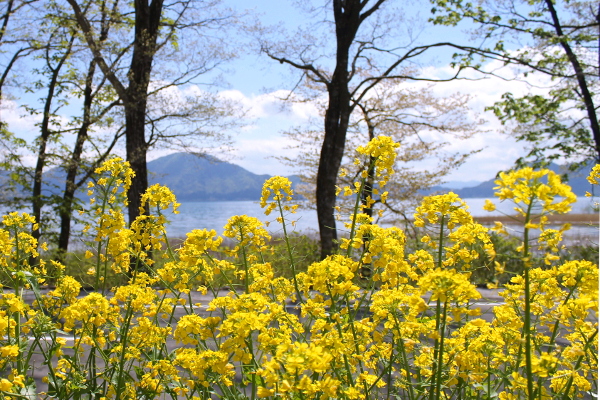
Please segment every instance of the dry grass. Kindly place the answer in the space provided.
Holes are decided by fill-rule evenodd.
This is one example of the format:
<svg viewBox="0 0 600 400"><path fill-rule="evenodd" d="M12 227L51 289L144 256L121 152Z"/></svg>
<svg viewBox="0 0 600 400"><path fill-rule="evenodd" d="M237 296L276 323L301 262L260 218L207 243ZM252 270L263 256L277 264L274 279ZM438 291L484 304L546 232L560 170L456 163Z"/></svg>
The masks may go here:
<svg viewBox="0 0 600 400"><path fill-rule="evenodd" d="M558 224L569 223L573 225L582 225L599 226L599 218L597 214L561 214L559 215L552 215L548 217L550 223ZM492 224L496 221L502 222L504 224L523 224L523 217L519 216L501 216L496 216L474 217L477 222L483 225L488 225ZM533 222L537 222L535 216Z"/></svg>

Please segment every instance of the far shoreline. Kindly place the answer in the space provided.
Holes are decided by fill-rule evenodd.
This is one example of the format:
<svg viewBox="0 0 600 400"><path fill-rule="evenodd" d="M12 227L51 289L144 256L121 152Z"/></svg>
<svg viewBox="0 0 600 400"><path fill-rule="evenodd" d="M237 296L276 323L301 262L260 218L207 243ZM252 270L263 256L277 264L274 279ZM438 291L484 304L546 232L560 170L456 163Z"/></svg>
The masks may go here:
<svg viewBox="0 0 600 400"><path fill-rule="evenodd" d="M598 214L584 213L579 213L575 214L558 214L548 215L548 224L560 224L569 223L573 225L599 226L599 218ZM475 221L483 225L488 225L493 224L497 221L506 224L522 224L525 219L521 216L515 215L511 216L507 215L494 215L492 216L483 216L473 217ZM539 221L539 215L533 216L533 223Z"/></svg>

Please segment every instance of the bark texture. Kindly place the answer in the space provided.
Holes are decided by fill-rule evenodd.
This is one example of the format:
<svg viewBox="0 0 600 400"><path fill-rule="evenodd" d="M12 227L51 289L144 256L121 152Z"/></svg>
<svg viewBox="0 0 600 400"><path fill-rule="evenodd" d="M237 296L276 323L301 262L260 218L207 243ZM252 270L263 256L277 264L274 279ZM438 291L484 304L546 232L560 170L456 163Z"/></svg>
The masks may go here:
<svg viewBox="0 0 600 400"><path fill-rule="evenodd" d="M349 86L350 73L349 69L350 49L364 16L360 13L366 2L358 0L332 0L336 31L336 66L330 81L327 86L329 100L324 121L324 136L317 175L316 198L317 212L321 244L321 257L323 258L334 253L337 247L337 235L334 211L336 200L336 182L344 151L349 121L353 108Z"/></svg>
<svg viewBox="0 0 600 400"><path fill-rule="evenodd" d="M87 44L94 55L94 59L106 78L110 81L122 102L125 112L126 157L135 174L128 192L128 214L130 223L140 215L141 197L148 187L147 164L146 157L149 145L145 135L148 92L154 57L157 51L157 43L160 30L160 21L164 5L164 0L134 0L134 11L135 9L133 52L130 66L128 72L127 85L120 81L115 72L110 67L102 55L98 41L94 36L89 22L83 13L76 0L67 0L73 9L79 26L83 31Z"/></svg>

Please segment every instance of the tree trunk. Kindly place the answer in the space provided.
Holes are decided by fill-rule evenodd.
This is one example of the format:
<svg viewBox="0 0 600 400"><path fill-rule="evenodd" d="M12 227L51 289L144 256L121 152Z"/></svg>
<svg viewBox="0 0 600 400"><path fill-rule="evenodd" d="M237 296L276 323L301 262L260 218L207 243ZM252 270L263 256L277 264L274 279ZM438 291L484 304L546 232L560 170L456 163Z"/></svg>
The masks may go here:
<svg viewBox="0 0 600 400"><path fill-rule="evenodd" d="M51 72L50 80L46 97L44 103L43 119L40 128L40 134L38 148L37 160L34 172L32 194L32 213L35 218L37 224L37 228L32 230L32 236L39 241L41 234L41 211L44 204L42 194L43 170L46 164L47 156L47 144L49 139L52 134L51 126L51 121L52 105L57 88L60 72L62 67L70 55L74 37L72 36L63 54L55 68L50 67L51 59L45 60Z"/></svg>
<svg viewBox="0 0 600 400"><path fill-rule="evenodd" d="M70 238L74 197L77 189L76 180L80 167L84 145L88 138L88 130L91 123L91 109L93 98L93 79L96 67L95 61L92 61L89 66L84 91L83 118L82 123L78 131L74 148L67 169L67 173L62 204L59 212L60 218L60 231L58 243L58 250L57 259L64 263L64 256L67 252Z"/></svg>
<svg viewBox="0 0 600 400"><path fill-rule="evenodd" d="M317 175L316 196L317 213L319 226L321 245L321 257L324 258L334 253L337 247L337 235L334 211L336 200L336 182L344 151L349 119L352 112L352 108L349 87L349 51L361 22L360 15L361 6L360 1L356 0L344 2L340 0L333 0L333 8L336 25L336 39L337 43L336 58L336 66L328 87L329 101L325 116L324 127L325 133L321 151Z"/></svg>
<svg viewBox="0 0 600 400"><path fill-rule="evenodd" d="M163 0L152 0L149 5L147 0L134 0L135 16L135 28L131 64L127 75L128 79L127 88L104 59L89 23L78 4L76 0L67 0L73 9L79 26L82 30L89 47L94 55L95 60L105 76L111 83L122 101L125 110L126 122L126 156L135 175L132 180L132 184L128 192L128 214L130 223L134 221L139 215L140 198L147 188L148 184L146 157L148 146L145 136L145 123L147 99L153 60L157 50L157 41L160 28L160 23L164 2Z"/></svg>
<svg viewBox="0 0 600 400"><path fill-rule="evenodd" d="M131 223L140 215L141 197L148 187L147 164L146 158L148 146L145 136L145 125L146 109L152 64L156 49L163 4L163 0L153 0L149 5L147 0L135 0L135 31L134 46L129 74L129 81L127 101L124 102L126 118L126 150L127 160L135 174L128 192L128 207L129 223Z"/></svg>
<svg viewBox="0 0 600 400"><path fill-rule="evenodd" d="M132 179L132 183L127 194L128 200L128 212L130 225L140 214L141 197L148 187L147 164L146 158L147 150L147 145L144 134L145 101L142 108L127 107L126 112L126 158L135 174Z"/></svg>
<svg viewBox="0 0 600 400"><path fill-rule="evenodd" d="M67 254L71 231L71 224L73 208L73 204L77 187L75 180L79 171L84 144L88 136L88 125L82 125L79 130L71 158L67 167L67 173L62 202L59 212L60 220L60 230L58 242L58 249L57 260L64 263L64 255Z"/></svg>
<svg viewBox="0 0 600 400"><path fill-rule="evenodd" d="M564 39L564 34L562 30L562 26L558 18L558 15L552 0L546 0L545 2L551 15L554 28L557 35L561 38L560 43L575 73L579 89L579 94L582 98L584 103L589 120L596 151L596 161L600 163L600 125L598 120L596 107L594 104L593 97L590 91L586 80L585 73L577 57L573 51L568 41ZM598 16L600 19L600 11Z"/></svg>
<svg viewBox="0 0 600 400"><path fill-rule="evenodd" d="M96 89L96 94L104 84L104 81L97 85L94 85L94 78L97 66L95 58L89 64L85 82L84 93L83 114L82 123L78 131L74 148L69 162L67 166L67 173L62 203L59 213L60 217L60 231L58 245L57 260L63 262L68 249L68 245L70 240L73 205L76 190L80 187L84 180L76 183L77 176L81 168L81 160L85 143L89 137L89 128L94 122L92 119L92 107L95 95L93 90ZM102 44L107 38L110 25L105 12L102 15L102 23L99 40ZM107 113L116 103L114 102L104 108L100 115ZM97 160L98 163L105 158L112 147L111 144L108 151ZM92 172L89 170L87 176Z"/></svg>
<svg viewBox="0 0 600 400"><path fill-rule="evenodd" d="M368 163L367 178L365 179L364 188L362 194L361 203L363 206L363 212L371 218L373 215L373 207L367 205L367 198L370 197L373 199L373 191L375 179L375 157L371 156L370 155ZM359 104L364 117L364 120L367 126L369 142L375 138L375 131L376 127L369 114L367 109Z"/></svg>
<svg viewBox="0 0 600 400"><path fill-rule="evenodd" d="M347 126L347 121L349 117L349 112L341 113L335 105L329 107L326 113L325 122L325 135L320 155L316 186L316 198L317 212L321 244L321 257L324 258L334 253L336 249L337 232L334 211L336 200L336 182L344 151ZM330 105L332 102L330 93Z"/></svg>

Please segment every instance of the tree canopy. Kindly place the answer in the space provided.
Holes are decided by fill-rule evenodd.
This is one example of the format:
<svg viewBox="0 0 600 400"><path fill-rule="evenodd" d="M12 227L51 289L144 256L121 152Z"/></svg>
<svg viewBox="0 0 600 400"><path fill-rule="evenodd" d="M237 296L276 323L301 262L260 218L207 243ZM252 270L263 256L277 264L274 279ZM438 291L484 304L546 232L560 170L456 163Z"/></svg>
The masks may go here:
<svg viewBox="0 0 600 400"><path fill-rule="evenodd" d="M316 180L316 203L323 257L334 253L337 236L334 212L336 201L335 185L344 154L351 115L356 109L359 103L367 98L372 89L388 79L404 79L418 81L449 81L459 76L462 68L457 68L454 76L444 79L436 79L421 75L410 68L418 57L425 53L449 45L443 41L421 45L415 43L411 36L405 33L410 30L402 19L401 11L392 8L396 3L389 0L331 0L314 7L312 2L305 6L318 18L325 17L320 28L313 24L302 29L286 40L261 40L261 49L271 58L302 73L297 84L310 91L326 92L327 100L324 115L324 127Z"/></svg>
<svg viewBox="0 0 600 400"><path fill-rule="evenodd" d="M520 69L523 78L532 78L531 74L550 78L551 82L546 95L528 93L520 97L507 92L492 108L502 122L517 122L515 132L517 139L529 144L528 160L546 161L561 158L572 160L600 159L600 130L598 122L599 56L599 42L600 10L597 1L513 0L500 2L491 0L474 3L451 0L433 0L433 23L455 26L462 21L470 21L476 27L470 32L480 42L480 46L459 46L460 53L455 54L455 63L483 71L481 60L497 60Z"/></svg>
<svg viewBox="0 0 600 400"><path fill-rule="evenodd" d="M2 102L13 100L24 104L29 112L40 116L39 135L34 143L24 141L11 133L9 126L4 126L3 135L11 167L21 172L20 186L29 196L37 220L41 220L41 210L46 205L53 205L62 219L59 246L67 249L75 191L90 177L96 165L120 147L124 137L127 157L137 174L129 194L129 217L131 222L140 212L140 196L147 189L146 152L153 147L174 147L201 151L209 147L227 145L229 129L240 124L241 107L209 90L210 79L203 88L198 86L203 76L214 71L236 55L225 39L226 28L235 21L234 13L221 6L219 1L190 1L165 4L161 1L125 3L117 1L95 1L11 0L1 8L0 54ZM43 175L50 167L59 167L65 170L66 182L62 200L42 194ZM36 156L36 166L32 168L21 165L20 147ZM41 105L21 91L22 87L40 97Z"/></svg>
<svg viewBox="0 0 600 400"><path fill-rule="evenodd" d="M381 203L381 196L384 192L377 189L375 179L371 176L368 182L369 190L362 192L375 202L372 207L366 207L364 213L377 216L372 209L391 211L395 216L388 215L387 219L409 218L408 211L414 209L427 189L443 183L446 176L462 164L470 154L469 152L451 152L446 149L450 143L471 138L478 130L483 121L474 116L469 108L471 96L459 93L446 97L436 94L431 84L420 88L407 86L405 81L392 79L383 82L367 97L357 104L357 111L351 116L347 136L347 143L336 186L340 188L353 185L363 170L368 170L368 165L355 163L356 156L353 150L380 135L391 136L399 145L395 173L385 187L387 201ZM293 141L298 153L297 157L279 157L282 161L297 171L305 182L297 191L309 200L309 207L315 207L315 187L319 158L319 151L323 133L319 125L320 121L316 121L312 129L299 128L285 132ZM346 215L352 214L354 202L350 197L337 197L338 208Z"/></svg>

